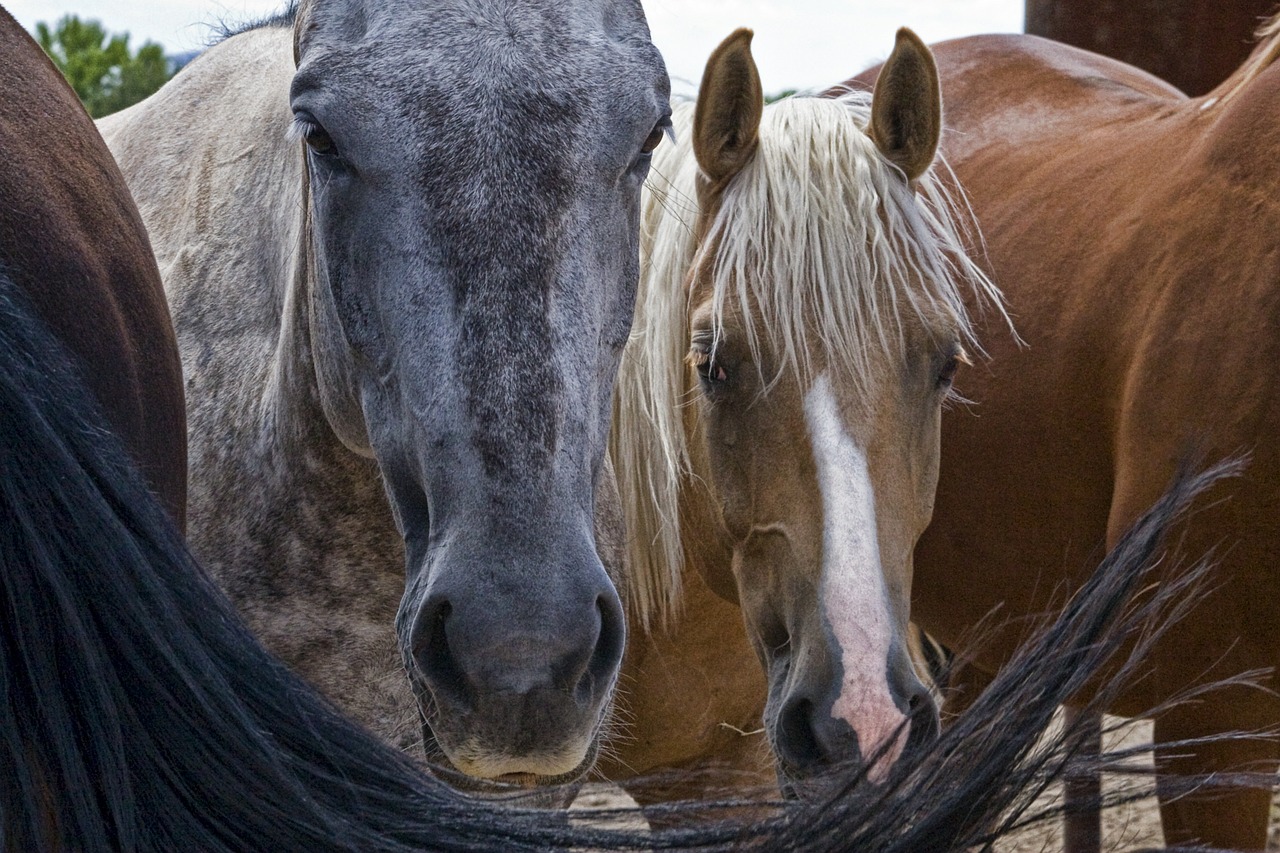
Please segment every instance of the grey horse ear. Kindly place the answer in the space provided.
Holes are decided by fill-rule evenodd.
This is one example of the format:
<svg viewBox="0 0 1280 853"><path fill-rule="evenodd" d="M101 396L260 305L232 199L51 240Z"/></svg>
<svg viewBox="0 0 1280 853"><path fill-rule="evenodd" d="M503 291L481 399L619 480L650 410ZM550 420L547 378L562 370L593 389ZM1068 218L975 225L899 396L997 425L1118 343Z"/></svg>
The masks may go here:
<svg viewBox="0 0 1280 853"><path fill-rule="evenodd" d="M926 171L933 162L940 140L942 124L942 103L939 77L934 57L922 40L911 29L901 28L898 32L893 52L885 63L877 80L872 101L870 136L885 157L900 168L909 180L914 180Z"/></svg>
<svg viewBox="0 0 1280 853"><path fill-rule="evenodd" d="M755 154L763 105L762 87L750 49L753 31L741 27L723 41L711 55L705 69L696 105L693 132L693 147L697 161L714 185L721 185L740 171Z"/></svg>

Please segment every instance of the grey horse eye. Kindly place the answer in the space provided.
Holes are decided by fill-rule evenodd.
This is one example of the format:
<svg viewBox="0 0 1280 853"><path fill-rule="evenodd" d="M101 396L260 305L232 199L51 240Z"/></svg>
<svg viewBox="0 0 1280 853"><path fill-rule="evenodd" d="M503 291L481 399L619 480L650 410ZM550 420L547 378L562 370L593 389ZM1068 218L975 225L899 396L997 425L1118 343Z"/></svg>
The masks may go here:
<svg viewBox="0 0 1280 853"><path fill-rule="evenodd" d="M646 139L641 149L642 154L648 154L653 152L661 142L667 131L666 123L659 122L653 129Z"/></svg>
<svg viewBox="0 0 1280 853"><path fill-rule="evenodd" d="M336 147L328 132L314 119L303 113L298 113L295 118L291 133L296 138L301 138L310 149L317 154L324 156L331 156L336 155Z"/></svg>
<svg viewBox="0 0 1280 853"><path fill-rule="evenodd" d="M336 147L328 133L322 128L317 125L311 125L304 131L303 139L310 148L318 154L329 155L336 153Z"/></svg>

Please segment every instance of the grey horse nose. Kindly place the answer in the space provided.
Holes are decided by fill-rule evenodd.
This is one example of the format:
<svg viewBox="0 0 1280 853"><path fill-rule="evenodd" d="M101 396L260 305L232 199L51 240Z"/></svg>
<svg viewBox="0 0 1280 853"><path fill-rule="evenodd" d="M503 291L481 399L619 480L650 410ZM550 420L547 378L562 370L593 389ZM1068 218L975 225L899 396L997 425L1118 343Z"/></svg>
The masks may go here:
<svg viewBox="0 0 1280 853"><path fill-rule="evenodd" d="M446 596L430 596L420 612L414 655L416 666L439 702L462 709L472 708L481 697L497 694L532 695L544 690L571 695L583 705L598 700L611 686L621 660L626 638L621 604L612 588L602 589L578 607L530 608L535 618L520 620L510 611L523 609L524 601L511 608L484 601L456 601Z"/></svg>

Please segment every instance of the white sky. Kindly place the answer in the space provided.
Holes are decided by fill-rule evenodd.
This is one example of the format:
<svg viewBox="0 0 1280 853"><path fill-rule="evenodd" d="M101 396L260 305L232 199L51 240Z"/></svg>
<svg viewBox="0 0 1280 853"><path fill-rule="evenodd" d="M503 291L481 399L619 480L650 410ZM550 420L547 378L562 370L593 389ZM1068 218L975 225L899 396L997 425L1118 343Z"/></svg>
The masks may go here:
<svg viewBox="0 0 1280 853"><path fill-rule="evenodd" d="M822 87L840 81L887 55L898 26L911 26L928 42L982 32L1013 32L1022 30L1024 0L643 0L655 42L664 53L677 92L692 93L709 52L737 26L751 26L756 32L753 48L766 92ZM163 45L168 54L203 47L218 19L239 21L263 16L283 6L284 0L114 0L0 0L22 25L33 31L37 20L52 23L65 13L102 21L109 32L130 32L132 47L150 39Z"/></svg>

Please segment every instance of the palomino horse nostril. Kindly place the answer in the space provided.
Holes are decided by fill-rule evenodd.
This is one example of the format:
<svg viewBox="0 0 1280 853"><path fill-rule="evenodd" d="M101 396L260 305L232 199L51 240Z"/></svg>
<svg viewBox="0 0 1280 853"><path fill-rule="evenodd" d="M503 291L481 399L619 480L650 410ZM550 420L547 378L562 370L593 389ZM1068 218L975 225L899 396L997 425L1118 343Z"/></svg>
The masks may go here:
<svg viewBox="0 0 1280 853"><path fill-rule="evenodd" d="M793 698L788 700L779 714L775 729L776 748L785 765L795 772L806 774L824 761L824 753L813 726L814 705L811 700L804 698Z"/></svg>
<svg viewBox="0 0 1280 853"><path fill-rule="evenodd" d="M922 685L908 700L909 729L905 751L908 755L918 753L939 737L940 729L939 714L936 702L927 689Z"/></svg>

